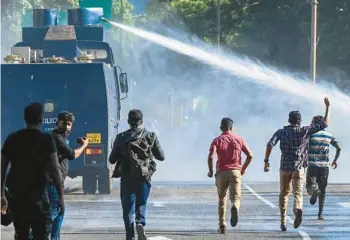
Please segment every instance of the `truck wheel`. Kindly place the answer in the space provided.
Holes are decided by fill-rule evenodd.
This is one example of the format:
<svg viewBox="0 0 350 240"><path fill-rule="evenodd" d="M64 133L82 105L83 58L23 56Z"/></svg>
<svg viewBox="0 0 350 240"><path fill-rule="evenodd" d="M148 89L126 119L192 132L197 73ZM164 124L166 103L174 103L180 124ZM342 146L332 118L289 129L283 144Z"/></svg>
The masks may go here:
<svg viewBox="0 0 350 240"><path fill-rule="evenodd" d="M110 194L112 189L112 177L111 179L112 174L111 169L104 169L99 173L98 180L98 184L99 194Z"/></svg>
<svg viewBox="0 0 350 240"><path fill-rule="evenodd" d="M86 173L88 174L84 174L83 179L83 188L84 194L95 194L96 192L96 174L92 173Z"/></svg>

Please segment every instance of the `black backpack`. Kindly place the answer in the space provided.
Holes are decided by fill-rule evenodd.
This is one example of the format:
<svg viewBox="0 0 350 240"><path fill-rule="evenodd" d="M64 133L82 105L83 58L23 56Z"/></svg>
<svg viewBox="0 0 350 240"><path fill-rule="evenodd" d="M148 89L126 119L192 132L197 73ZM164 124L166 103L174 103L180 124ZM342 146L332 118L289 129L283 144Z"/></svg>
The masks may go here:
<svg viewBox="0 0 350 240"><path fill-rule="evenodd" d="M142 130L140 134L134 138L128 139L126 141L130 172L133 178L140 179L149 179L153 173L150 171L152 159L151 147L146 137L148 133L146 130Z"/></svg>

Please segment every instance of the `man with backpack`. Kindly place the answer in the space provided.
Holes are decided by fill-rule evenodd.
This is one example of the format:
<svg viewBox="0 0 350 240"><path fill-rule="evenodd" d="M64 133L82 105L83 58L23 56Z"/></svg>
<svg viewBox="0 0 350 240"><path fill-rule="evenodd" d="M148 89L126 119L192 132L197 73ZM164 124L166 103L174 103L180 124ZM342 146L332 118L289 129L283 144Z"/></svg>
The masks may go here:
<svg viewBox="0 0 350 240"><path fill-rule="evenodd" d="M154 132L149 132L142 127L143 119L143 115L141 111L137 109L131 109L128 115L128 122L130 129L117 135L109 158L109 162L116 165L113 175L115 178L121 177L121 183L120 194L123 211L123 218L125 226L127 240L135 239L134 227L136 221L136 229L139 240L147 240L144 228L146 221L146 207L151 187L151 178L156 170L156 164L153 159L164 161L164 152L160 145L157 136Z"/></svg>

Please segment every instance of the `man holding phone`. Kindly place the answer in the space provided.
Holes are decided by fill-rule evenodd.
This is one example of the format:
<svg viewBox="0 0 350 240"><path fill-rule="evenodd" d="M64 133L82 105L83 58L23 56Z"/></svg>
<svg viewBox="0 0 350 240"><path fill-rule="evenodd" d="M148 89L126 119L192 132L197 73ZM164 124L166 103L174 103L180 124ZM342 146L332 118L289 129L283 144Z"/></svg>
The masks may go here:
<svg viewBox="0 0 350 240"><path fill-rule="evenodd" d="M64 112L59 113L57 118L56 129L52 130L52 135L55 141L63 180L62 185L63 185L68 172L68 160L73 160L79 157L83 152L88 145L88 141L86 137L82 137L77 140L78 144L81 146L73 150L69 145L68 137L72 129L73 123L75 122L75 118L73 114L67 111L62 111ZM64 214L65 213L58 208L58 193L56 187L52 184L49 183L49 195L52 206L51 218L52 222L51 233L51 240L60 240L60 230L62 225Z"/></svg>

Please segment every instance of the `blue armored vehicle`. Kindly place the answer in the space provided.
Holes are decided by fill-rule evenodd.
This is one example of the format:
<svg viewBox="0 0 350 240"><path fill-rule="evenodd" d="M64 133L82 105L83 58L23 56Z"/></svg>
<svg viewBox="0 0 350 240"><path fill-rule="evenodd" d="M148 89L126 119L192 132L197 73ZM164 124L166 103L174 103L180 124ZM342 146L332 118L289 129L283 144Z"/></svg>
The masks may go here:
<svg viewBox="0 0 350 240"><path fill-rule="evenodd" d="M22 27L22 41L15 44L11 50L11 54L4 59L6 63L1 64L1 136L2 142L10 132L23 128L23 107L31 102L41 102L44 106L43 130L50 131L55 128L57 115L60 111L67 110L73 112L77 118L69 138L73 147L78 136L87 136L90 143L81 157L70 162L68 176L72 178L81 176L84 194L95 194L97 189L100 194L109 194L111 190L111 169L108 162L108 158L113 142L118 130L118 124L120 117L122 95L126 97L128 90L127 76L114 61L112 49L108 43L104 42L104 31L99 22L103 14L102 8L81 8L68 10L68 25L57 25L57 11L53 9L33 9L33 27Z"/></svg>

